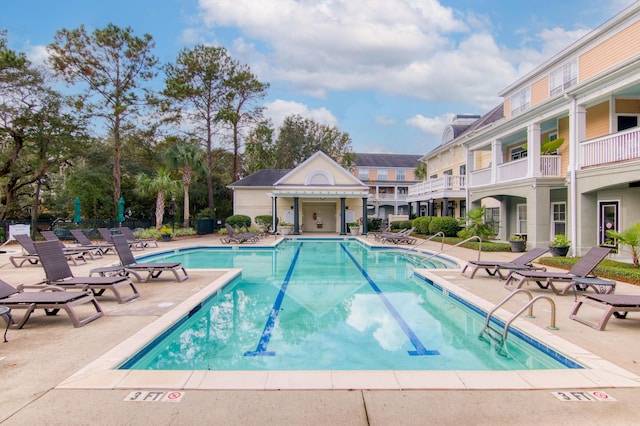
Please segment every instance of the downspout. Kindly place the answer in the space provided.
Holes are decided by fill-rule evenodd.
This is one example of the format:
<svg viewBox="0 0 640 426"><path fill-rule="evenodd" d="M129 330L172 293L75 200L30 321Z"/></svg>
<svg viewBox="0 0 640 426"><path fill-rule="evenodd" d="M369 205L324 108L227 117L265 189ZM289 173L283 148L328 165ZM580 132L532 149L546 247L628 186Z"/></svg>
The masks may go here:
<svg viewBox="0 0 640 426"><path fill-rule="evenodd" d="M577 157L577 152L579 143L578 138L578 107L576 98L565 93L564 97L571 102L570 116L569 161L569 185L571 205L572 207L570 212L571 222L571 233L572 239L577 243L571 244L571 256L576 258L578 245L577 224L577 186L576 179Z"/></svg>

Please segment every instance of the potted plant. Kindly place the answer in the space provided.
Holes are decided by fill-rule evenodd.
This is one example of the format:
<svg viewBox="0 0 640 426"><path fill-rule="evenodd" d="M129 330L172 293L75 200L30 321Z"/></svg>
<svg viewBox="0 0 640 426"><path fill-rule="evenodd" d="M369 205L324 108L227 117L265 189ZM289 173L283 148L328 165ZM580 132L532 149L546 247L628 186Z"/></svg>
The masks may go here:
<svg viewBox="0 0 640 426"><path fill-rule="evenodd" d="M160 232L162 240L162 241L166 242L171 241L172 236L172 232L171 228L167 225L165 225L161 228Z"/></svg>
<svg viewBox="0 0 640 426"><path fill-rule="evenodd" d="M510 236L509 242L511 247L511 251L514 252L524 252L526 247L526 242L524 238L520 235L514 235L516 234Z"/></svg>
<svg viewBox="0 0 640 426"><path fill-rule="evenodd" d="M214 232L214 220L216 215L214 209L209 208L205 208L199 212L196 216L196 233L199 235L209 234Z"/></svg>
<svg viewBox="0 0 640 426"><path fill-rule="evenodd" d="M278 229L280 234L283 235L287 235L291 233L293 228L293 224L283 221L279 221Z"/></svg>
<svg viewBox="0 0 640 426"><path fill-rule="evenodd" d="M556 234L549 247L550 249L550 253L554 256L558 257L558 256L562 257L566 256L569 250L571 241L567 238L565 234Z"/></svg>
<svg viewBox="0 0 640 426"><path fill-rule="evenodd" d="M357 222L352 222L348 224L350 232L353 235L359 235L360 233L360 226L359 222L355 221Z"/></svg>

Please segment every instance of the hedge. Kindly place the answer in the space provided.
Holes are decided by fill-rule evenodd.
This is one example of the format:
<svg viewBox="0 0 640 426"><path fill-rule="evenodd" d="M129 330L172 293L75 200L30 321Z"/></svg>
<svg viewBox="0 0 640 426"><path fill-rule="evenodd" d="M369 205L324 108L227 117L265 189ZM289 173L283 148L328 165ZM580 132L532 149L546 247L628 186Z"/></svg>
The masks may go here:
<svg viewBox="0 0 640 426"><path fill-rule="evenodd" d="M439 232L443 232L447 237L452 237L457 236L459 229L459 222L455 218L449 217L433 217L429 224L429 234L435 234Z"/></svg>
<svg viewBox="0 0 640 426"><path fill-rule="evenodd" d="M249 216L243 215L232 215L225 220L225 223L235 228L239 228L243 227L248 228L251 226L251 219Z"/></svg>

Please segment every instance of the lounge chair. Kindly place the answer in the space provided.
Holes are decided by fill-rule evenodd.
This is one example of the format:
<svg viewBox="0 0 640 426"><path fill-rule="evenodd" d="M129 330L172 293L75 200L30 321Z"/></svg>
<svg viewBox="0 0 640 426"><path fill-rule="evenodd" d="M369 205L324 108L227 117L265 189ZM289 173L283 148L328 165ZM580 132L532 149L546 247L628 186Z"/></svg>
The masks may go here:
<svg viewBox="0 0 640 426"><path fill-rule="evenodd" d="M97 230L105 242L108 243L114 244L113 240L112 238L114 234L111 233L109 229L105 228L97 228ZM143 247L135 242L130 242L127 238L127 243L130 248L135 249L143 249Z"/></svg>
<svg viewBox="0 0 640 426"><path fill-rule="evenodd" d="M488 260L484 261L478 260L469 260L460 273L464 274L467 269L470 269L470 274L469 278L473 279L476 273L480 269L485 269L488 275L493 276L498 275L500 279L506 279L502 274L501 270L508 270L512 271L521 270L539 270L546 271L545 267L535 266L531 264L533 261L549 251L549 249L541 248L534 248L509 262L493 261Z"/></svg>
<svg viewBox="0 0 640 426"><path fill-rule="evenodd" d="M91 241L83 231L78 229L70 230L70 232L75 239L81 246L85 247L89 247L98 249L102 254L107 254L109 250L115 250L113 243L106 243L108 242L100 243Z"/></svg>
<svg viewBox="0 0 640 426"><path fill-rule="evenodd" d="M96 296L100 296L107 290L112 291L119 303L124 303L139 297L139 293L134 283L126 276L83 277L74 277L72 272L67 262L63 261L64 255L59 245L54 241L35 242L35 246L46 275L46 283L52 285L66 287L88 287ZM133 292L130 296L124 296L120 290L129 286Z"/></svg>
<svg viewBox="0 0 640 426"><path fill-rule="evenodd" d="M26 234L16 234L14 237L22 247L23 251L23 255L18 255L10 256L10 260L15 267L22 267L27 262L33 265L37 265L40 259L34 245L34 241ZM68 261L72 262L74 265L78 265L79 260L86 264L86 260L82 251L71 249L67 249L63 250L61 247L61 250Z"/></svg>
<svg viewBox="0 0 640 426"><path fill-rule="evenodd" d="M177 281L184 281L189 278L188 273L180 262L150 263L138 263L133 255L124 235L113 235L112 238L114 244L122 265L126 271L136 275L139 271L144 271L148 273L147 277L145 281L148 281L152 278L157 278L162 272L169 271L173 273ZM182 271L182 275L180 275L179 271Z"/></svg>
<svg viewBox="0 0 640 426"><path fill-rule="evenodd" d="M582 278L593 277L592 272L601 261L606 257L610 250L609 248L599 247L593 247L567 272L531 271L513 271L508 277L505 284L506 289L512 282L516 282L515 288L520 288L526 283L534 280L541 289L551 289L556 295L563 295L575 285L574 278ZM568 283L564 287L558 288L553 284L557 281Z"/></svg>
<svg viewBox="0 0 640 426"><path fill-rule="evenodd" d="M20 321L15 322L15 318L12 314L9 325L13 328L22 328L36 309L44 309L47 316L52 316L57 314L61 309L67 312L70 319L75 327L80 327L104 315L103 311L91 291L86 290L76 291L65 291L62 288L54 286L27 286L21 285L16 288L0 279L0 306L5 306L13 310L24 309L25 313ZM84 318L80 318L74 307L91 302L97 312ZM25 288L36 288L40 291L24 291Z"/></svg>
<svg viewBox="0 0 640 426"><path fill-rule="evenodd" d="M374 236L374 240L378 241L382 241L385 237L397 235L399 233L406 233L407 230L402 230L397 233L393 232L391 232L391 226L389 225L381 232L371 234Z"/></svg>
<svg viewBox="0 0 640 426"><path fill-rule="evenodd" d="M260 239L257 235L250 233L242 233L236 232L234 228L228 224L224 224L227 231L227 235L221 238L221 242L228 244L229 243L236 243L241 244L247 242L256 242Z"/></svg>
<svg viewBox="0 0 640 426"><path fill-rule="evenodd" d="M152 238L144 239L137 238L131 229L127 227L119 227L118 229L121 234L125 236L130 244L134 244L139 247L144 248L149 247L151 243L155 247L159 247L157 240Z"/></svg>
<svg viewBox="0 0 640 426"><path fill-rule="evenodd" d="M101 250L93 246L86 246L80 245L73 247L69 247L64 244L53 231L46 231L42 230L40 233L46 241L57 241L63 250L73 251L77 251L81 252L84 256L88 256L92 261L96 257L103 257L103 254Z"/></svg>
<svg viewBox="0 0 640 426"><path fill-rule="evenodd" d="M604 330L612 315L619 319L626 319L628 312L640 311L640 295L599 294L585 294L583 298L577 302L570 314L570 318L600 331ZM596 307L604 309L604 311L598 322L591 322L583 318L579 318L577 314L579 310L584 303Z"/></svg>
<svg viewBox="0 0 640 426"><path fill-rule="evenodd" d="M399 244L403 243L408 244L414 244L418 240L410 235L415 231L415 227L412 228L407 229L398 233L392 233L389 235L383 237L378 240L383 243L390 242L395 244Z"/></svg>

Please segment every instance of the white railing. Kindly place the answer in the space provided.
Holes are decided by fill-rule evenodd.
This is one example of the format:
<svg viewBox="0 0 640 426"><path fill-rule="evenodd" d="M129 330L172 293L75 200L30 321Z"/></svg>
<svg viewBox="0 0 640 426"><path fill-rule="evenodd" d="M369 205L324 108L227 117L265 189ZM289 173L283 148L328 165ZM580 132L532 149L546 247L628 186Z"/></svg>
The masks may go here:
<svg viewBox="0 0 640 426"><path fill-rule="evenodd" d="M497 170L497 179L498 183L505 182L525 178L527 175L528 169L527 162L527 158L512 161L498 165Z"/></svg>
<svg viewBox="0 0 640 426"><path fill-rule="evenodd" d="M475 187L487 185L491 184L491 178L492 174L491 172L491 168L482 169L470 172L470 187Z"/></svg>
<svg viewBox="0 0 640 426"><path fill-rule="evenodd" d="M640 129L635 128L602 137L582 142L579 146L579 164L580 168L588 167L631 160L640 159Z"/></svg>
<svg viewBox="0 0 640 426"><path fill-rule="evenodd" d="M497 174L496 183L500 183L523 179L529 176L528 171L528 160L525 158L501 164L497 168ZM561 167L562 156L558 155L542 155L540 158L540 177L560 177L562 172ZM491 169L487 168L471 172L470 175L471 180L470 187L475 187L492 184L491 177Z"/></svg>
<svg viewBox="0 0 640 426"><path fill-rule="evenodd" d="M419 182L409 187L409 192L408 190L409 197L418 196L434 192L448 190L465 190L465 176L457 175L446 175L439 178L430 179L426 181Z"/></svg>
<svg viewBox="0 0 640 426"><path fill-rule="evenodd" d="M561 163L562 157L559 155L542 155L540 159L540 171L542 177L560 177L562 172L561 169Z"/></svg>
<svg viewBox="0 0 640 426"><path fill-rule="evenodd" d="M408 198L406 194L383 194L381 193L374 196L374 197L380 200L391 201L404 201Z"/></svg>

